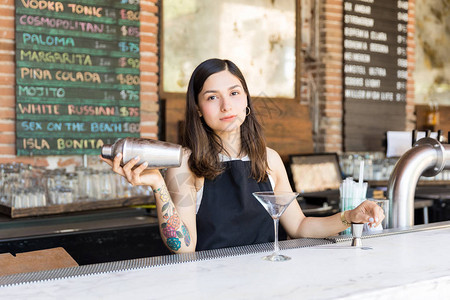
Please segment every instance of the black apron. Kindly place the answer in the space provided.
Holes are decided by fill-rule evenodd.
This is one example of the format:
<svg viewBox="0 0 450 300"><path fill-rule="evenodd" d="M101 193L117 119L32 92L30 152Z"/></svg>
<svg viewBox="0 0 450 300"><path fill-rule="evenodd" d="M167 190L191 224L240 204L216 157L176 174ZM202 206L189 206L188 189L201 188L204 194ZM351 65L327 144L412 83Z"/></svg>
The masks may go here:
<svg viewBox="0 0 450 300"><path fill-rule="evenodd" d="M231 161L223 162L225 168L224 172L212 180L205 179L201 204L196 216L197 232L197 240L196 251L254 244L270 242L274 242L274 227L273 220L266 210L252 194L252 192L263 191L272 191L272 187L269 180L259 183L251 177L251 161L233 160ZM281 240L286 239L286 233L280 225L279 238Z"/></svg>

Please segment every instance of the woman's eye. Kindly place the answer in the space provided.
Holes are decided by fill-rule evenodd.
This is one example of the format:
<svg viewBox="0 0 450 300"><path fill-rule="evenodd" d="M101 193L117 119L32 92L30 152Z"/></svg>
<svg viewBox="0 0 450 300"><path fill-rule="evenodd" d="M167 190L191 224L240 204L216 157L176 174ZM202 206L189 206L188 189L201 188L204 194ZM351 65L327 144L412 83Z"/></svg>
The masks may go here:
<svg viewBox="0 0 450 300"><path fill-rule="evenodd" d="M214 95L209 97L208 96L207 100L213 100L217 99L217 96Z"/></svg>
<svg viewBox="0 0 450 300"><path fill-rule="evenodd" d="M231 95L236 96L234 95L239 95L239 92L238 91L235 91L231 92Z"/></svg>

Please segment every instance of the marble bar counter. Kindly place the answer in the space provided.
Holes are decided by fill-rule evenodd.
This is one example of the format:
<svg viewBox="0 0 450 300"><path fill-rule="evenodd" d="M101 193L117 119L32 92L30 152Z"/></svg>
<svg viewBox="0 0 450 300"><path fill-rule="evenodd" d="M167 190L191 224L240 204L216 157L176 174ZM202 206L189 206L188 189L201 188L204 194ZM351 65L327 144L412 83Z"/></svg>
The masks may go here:
<svg viewBox="0 0 450 300"><path fill-rule="evenodd" d="M327 239L303 239L283 241L281 252L293 259L283 262L270 262L260 259L271 251L273 243L200 252L183 255L175 255L83 266L72 268L0 277L0 294L2 299L122 299L129 297L140 299L348 299L450 299L450 221L417 226L406 230L389 230L381 233L363 236L363 248L350 247L351 238L347 236Z"/></svg>

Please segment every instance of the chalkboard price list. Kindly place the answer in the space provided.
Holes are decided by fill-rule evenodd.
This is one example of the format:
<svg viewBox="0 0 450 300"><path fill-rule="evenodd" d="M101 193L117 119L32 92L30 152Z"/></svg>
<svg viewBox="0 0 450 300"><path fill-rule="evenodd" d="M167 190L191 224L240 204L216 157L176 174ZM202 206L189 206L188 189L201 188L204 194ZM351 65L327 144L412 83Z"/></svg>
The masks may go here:
<svg viewBox="0 0 450 300"><path fill-rule="evenodd" d="M140 135L140 51L139 47L140 23L139 0L101 0L97 1L77 0L72 1L16 0L16 143L17 155L55 155L78 154L98 154L102 144L111 143L118 138Z"/></svg>
<svg viewBox="0 0 450 300"><path fill-rule="evenodd" d="M408 11L408 0L345 0L344 5L344 93L345 99L372 100L390 102L405 102L407 72L407 62L406 55Z"/></svg>
<svg viewBox="0 0 450 300"><path fill-rule="evenodd" d="M343 7L344 14L343 23L343 75L344 97L344 151L382 151L384 135L389 130L404 130L405 118L406 86L408 74L407 69L407 35L408 13L408 0L343 0Z"/></svg>

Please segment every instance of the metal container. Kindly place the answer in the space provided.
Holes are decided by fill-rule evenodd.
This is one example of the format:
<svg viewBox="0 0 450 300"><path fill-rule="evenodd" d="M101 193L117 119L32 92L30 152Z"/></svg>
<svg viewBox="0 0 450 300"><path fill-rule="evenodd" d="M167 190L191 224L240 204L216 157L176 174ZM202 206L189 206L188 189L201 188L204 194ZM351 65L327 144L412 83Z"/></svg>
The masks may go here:
<svg viewBox="0 0 450 300"><path fill-rule="evenodd" d="M106 144L102 147L101 152L102 157L109 159L113 159L118 153L122 153L123 155L121 163L122 166L139 155L140 160L138 164L146 162L149 164L147 168L156 169L174 167L178 167L181 165L182 153L182 146L180 145L162 141L140 138L136 138L126 137L128 138L119 139L113 145Z"/></svg>
<svg viewBox="0 0 450 300"><path fill-rule="evenodd" d="M361 240L364 224L356 223L352 223L351 226L352 238L353 236L351 246L357 247L361 247L362 245L362 240Z"/></svg>

